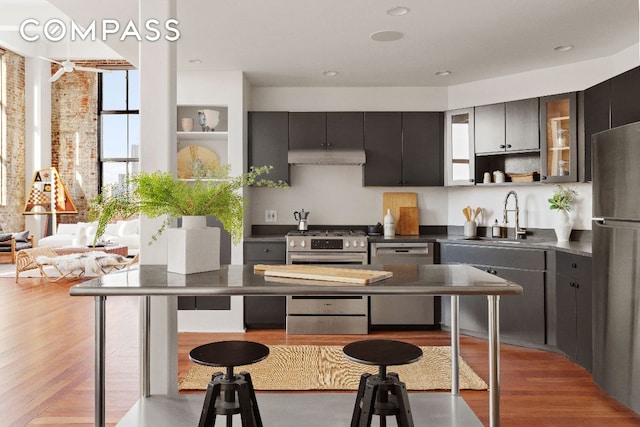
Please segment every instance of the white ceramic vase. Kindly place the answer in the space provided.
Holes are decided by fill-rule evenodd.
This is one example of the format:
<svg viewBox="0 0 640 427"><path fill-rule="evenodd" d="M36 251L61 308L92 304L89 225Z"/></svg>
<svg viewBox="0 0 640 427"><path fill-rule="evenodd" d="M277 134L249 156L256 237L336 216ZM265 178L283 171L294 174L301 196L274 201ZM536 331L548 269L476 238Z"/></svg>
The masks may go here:
<svg viewBox="0 0 640 427"><path fill-rule="evenodd" d="M206 227L206 216L182 216L182 228L171 228L167 230L167 236L169 240L167 270L174 273L187 274L218 270L220 269L220 227Z"/></svg>
<svg viewBox="0 0 640 427"><path fill-rule="evenodd" d="M199 122L202 128L202 131L206 132L211 131L213 132L215 127L219 124L219 111L215 110L206 110L199 110L198 112Z"/></svg>
<svg viewBox="0 0 640 427"><path fill-rule="evenodd" d="M554 228L557 237L557 241L561 242L565 242L569 241L570 235L572 230L572 226L568 211L562 210L558 210L556 220L556 224Z"/></svg>
<svg viewBox="0 0 640 427"><path fill-rule="evenodd" d="M186 132L190 132L193 130L194 120L191 118L182 118L181 121L181 125L182 131Z"/></svg>
<svg viewBox="0 0 640 427"><path fill-rule="evenodd" d="M186 229L197 229L206 228L207 225L206 216L182 216L182 223L181 228Z"/></svg>

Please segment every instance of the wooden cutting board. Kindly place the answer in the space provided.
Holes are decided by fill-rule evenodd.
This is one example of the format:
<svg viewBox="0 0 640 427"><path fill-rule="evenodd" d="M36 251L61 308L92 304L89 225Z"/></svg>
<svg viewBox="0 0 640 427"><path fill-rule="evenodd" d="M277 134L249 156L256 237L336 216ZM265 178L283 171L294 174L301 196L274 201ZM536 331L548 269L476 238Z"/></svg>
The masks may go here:
<svg viewBox="0 0 640 427"><path fill-rule="evenodd" d="M405 230L400 218L400 207L417 207L417 193L405 192L385 192L383 195L383 211L382 218L386 215L387 209L390 209L395 221L396 227L396 234L401 235L412 235L413 230Z"/></svg>
<svg viewBox="0 0 640 427"><path fill-rule="evenodd" d="M301 279L315 280L353 284L365 285L392 277L392 272L377 270L367 270L307 265L268 265L258 264L254 266L254 273L262 273L267 277L279 277Z"/></svg>
<svg viewBox="0 0 640 427"><path fill-rule="evenodd" d="M398 222L396 226L396 234L401 235L419 235L419 212L417 207L403 207L399 207L399 217Z"/></svg>

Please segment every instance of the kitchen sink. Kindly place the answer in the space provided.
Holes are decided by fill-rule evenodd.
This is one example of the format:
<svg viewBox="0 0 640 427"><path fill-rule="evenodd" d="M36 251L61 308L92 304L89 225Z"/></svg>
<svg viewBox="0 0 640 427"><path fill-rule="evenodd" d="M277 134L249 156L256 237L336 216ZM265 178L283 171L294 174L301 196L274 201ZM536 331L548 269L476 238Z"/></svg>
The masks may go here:
<svg viewBox="0 0 640 427"><path fill-rule="evenodd" d="M466 238L463 240L474 242L472 241L481 242L502 243L511 244L515 244L525 243L529 242L525 239L517 239L519 240L513 239L496 238L486 237L476 237L474 238Z"/></svg>

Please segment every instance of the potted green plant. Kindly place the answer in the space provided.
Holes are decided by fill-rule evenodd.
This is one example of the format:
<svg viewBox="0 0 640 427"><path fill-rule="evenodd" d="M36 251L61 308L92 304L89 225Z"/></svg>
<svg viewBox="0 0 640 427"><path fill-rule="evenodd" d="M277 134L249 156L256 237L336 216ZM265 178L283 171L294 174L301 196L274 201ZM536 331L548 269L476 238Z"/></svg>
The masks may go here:
<svg viewBox="0 0 640 427"><path fill-rule="evenodd" d="M216 169L202 169L196 178L188 180L176 179L171 172L142 172L130 175L121 183L105 186L100 194L89 202L89 219L98 223L94 244L98 241L105 231L107 224L116 219L125 219L137 214L141 214L149 218L167 217L153 236L149 244L153 243L157 238L175 218L182 218L184 224L189 217L201 217L203 226L206 226L206 216L214 216L221 222L222 226L231 236L234 243L238 243L242 236L245 199L237 191L243 187L253 185L282 188L287 187L286 183L276 182L260 178L271 170L271 166L256 167L246 173L236 177L230 177L230 165Z"/></svg>
<svg viewBox="0 0 640 427"><path fill-rule="evenodd" d="M554 227L558 241L568 241L572 227L569 216L569 212L572 210L573 204L578 194L575 188L571 187L565 187L561 185L556 185L553 196L548 199L550 210L556 210L558 213L558 218Z"/></svg>

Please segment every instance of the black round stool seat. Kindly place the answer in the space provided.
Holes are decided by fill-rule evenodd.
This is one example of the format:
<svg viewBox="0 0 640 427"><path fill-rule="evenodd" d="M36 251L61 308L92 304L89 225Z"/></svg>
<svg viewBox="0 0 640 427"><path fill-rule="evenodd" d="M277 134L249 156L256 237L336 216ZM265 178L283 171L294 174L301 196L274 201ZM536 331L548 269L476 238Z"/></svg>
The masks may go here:
<svg viewBox="0 0 640 427"><path fill-rule="evenodd" d="M269 348L262 344L249 341L222 341L201 345L191 350L189 357L193 362L206 366L225 367L227 373L219 372L214 373L208 385L199 424L199 427L214 427L216 415L227 415L227 427L232 427L233 414L240 414L241 422L243 427L263 427L250 374L246 371L235 375L232 369L236 366L253 364L265 359L269 354Z"/></svg>
<svg viewBox="0 0 640 427"><path fill-rule="evenodd" d="M390 340L364 340L351 343L347 345L342 349L347 358L355 362L369 365L384 366L395 366L413 363L421 359L423 355L422 351L419 347L405 342Z"/></svg>
<svg viewBox="0 0 640 427"><path fill-rule="evenodd" d="M386 427L386 416L395 416L399 427L414 427L408 396L405 384L401 382L397 373L387 373L387 366L395 366L413 363L423 358L423 351L415 345L399 341L389 340L364 340L348 344L343 348L343 352L348 359L358 363L379 366L379 371L377 375L362 373L350 426L355 427L370 427L373 415L380 415L380 427Z"/></svg>
<svg viewBox="0 0 640 427"><path fill-rule="evenodd" d="M262 344L256 342L246 341L222 341L205 344L192 349L189 354L189 358L194 362L203 365L221 367L229 367L253 364L265 359L269 354L269 348Z"/></svg>

